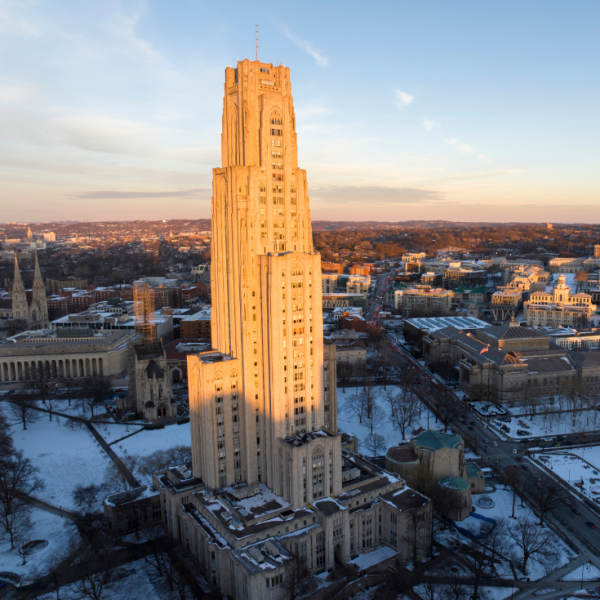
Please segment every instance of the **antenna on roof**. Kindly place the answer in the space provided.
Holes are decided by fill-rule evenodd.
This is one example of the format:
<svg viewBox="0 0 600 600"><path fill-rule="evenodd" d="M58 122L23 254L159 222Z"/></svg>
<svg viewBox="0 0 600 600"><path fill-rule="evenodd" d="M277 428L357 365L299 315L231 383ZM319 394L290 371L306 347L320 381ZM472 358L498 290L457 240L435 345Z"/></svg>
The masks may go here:
<svg viewBox="0 0 600 600"><path fill-rule="evenodd" d="M258 40L259 40L258 33L258 25L256 22L255 27L256 46L256 61L258 61L258 47L259 49Z"/></svg>

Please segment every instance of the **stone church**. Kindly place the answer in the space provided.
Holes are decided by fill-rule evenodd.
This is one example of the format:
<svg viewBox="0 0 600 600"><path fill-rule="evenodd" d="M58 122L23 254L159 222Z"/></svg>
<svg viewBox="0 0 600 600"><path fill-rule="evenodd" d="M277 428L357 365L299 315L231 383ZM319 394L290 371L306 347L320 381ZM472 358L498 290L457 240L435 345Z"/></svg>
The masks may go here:
<svg viewBox="0 0 600 600"><path fill-rule="evenodd" d="M22 279L18 262L17 254L15 252L14 263L14 276L12 290L12 307L11 316L14 321L24 321L27 325L27 329L32 330L49 328L48 306L45 288L40 269L37 254L35 256L34 278L31 293L31 297L29 298Z"/></svg>
<svg viewBox="0 0 600 600"><path fill-rule="evenodd" d="M129 364L129 377L128 398L121 401L120 409L136 411L146 420L154 421L163 418L177 416L177 405L174 399L168 372L166 357L163 348L156 344L150 346L143 344L137 344L130 347Z"/></svg>

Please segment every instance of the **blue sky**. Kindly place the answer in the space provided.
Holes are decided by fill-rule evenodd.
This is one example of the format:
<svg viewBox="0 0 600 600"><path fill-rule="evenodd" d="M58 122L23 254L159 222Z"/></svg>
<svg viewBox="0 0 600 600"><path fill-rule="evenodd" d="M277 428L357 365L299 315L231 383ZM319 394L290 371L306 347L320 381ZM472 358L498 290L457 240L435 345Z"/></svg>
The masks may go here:
<svg viewBox="0 0 600 600"><path fill-rule="evenodd" d="M220 166L220 137L224 68L254 54L254 23L259 22L259 58L290 66L297 119L300 167L307 168L313 219L434 220L600 222L600 45L597 29L600 11L598 0L509 2L454 1L426 2L204 2L193 0L150 1L0 0L0 221L75 219L201 218L210 216L211 168Z"/></svg>

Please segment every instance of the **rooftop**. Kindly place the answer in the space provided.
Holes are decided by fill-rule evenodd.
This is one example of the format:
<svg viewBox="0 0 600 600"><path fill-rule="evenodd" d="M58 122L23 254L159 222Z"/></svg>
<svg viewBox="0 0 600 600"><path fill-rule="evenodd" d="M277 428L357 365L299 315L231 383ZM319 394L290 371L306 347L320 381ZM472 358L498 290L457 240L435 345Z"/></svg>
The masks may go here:
<svg viewBox="0 0 600 600"><path fill-rule="evenodd" d="M472 317L432 317L428 318L418 318L408 319L404 322L411 324L414 328L430 331L435 331L450 326L455 327L458 329L478 329L489 328L489 323L480 320Z"/></svg>
<svg viewBox="0 0 600 600"><path fill-rule="evenodd" d="M430 448L434 450L439 450L445 447L448 448L457 448L464 443L460 435L454 434L444 433L432 430L427 430L414 438L414 444L418 447Z"/></svg>

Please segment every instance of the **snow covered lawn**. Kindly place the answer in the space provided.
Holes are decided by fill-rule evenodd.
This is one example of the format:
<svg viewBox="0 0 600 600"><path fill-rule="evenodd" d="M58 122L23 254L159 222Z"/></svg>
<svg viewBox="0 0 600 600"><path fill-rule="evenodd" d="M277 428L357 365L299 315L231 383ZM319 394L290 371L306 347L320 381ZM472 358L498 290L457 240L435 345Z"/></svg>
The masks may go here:
<svg viewBox="0 0 600 600"><path fill-rule="evenodd" d="M179 425L174 424L165 426L163 429L151 430L143 430L129 438L111 446L114 452L121 457L127 455L136 454L142 456L146 456L158 450L165 450L177 446L191 446L190 429L190 422Z"/></svg>
<svg viewBox="0 0 600 600"><path fill-rule="evenodd" d="M521 438L536 437L548 435L551 436L563 434L570 434L576 431L584 432L597 430L600 426L600 415L598 411L592 410L588 410L576 415L574 420L571 413L565 412L561 414L555 413L543 415L539 414L534 416L531 421L529 417L522 415L510 418L510 423L505 423L498 420L492 420L497 432L497 425L505 425L509 428L509 432L502 430L502 434L515 438Z"/></svg>
<svg viewBox="0 0 600 600"><path fill-rule="evenodd" d="M600 447L594 447L590 448L581 448L567 452L557 452L539 453L534 456L551 471L566 482L569 483L581 491L584 495L593 500L600 499L600 471L591 460L597 462L600 455Z"/></svg>
<svg viewBox="0 0 600 600"><path fill-rule="evenodd" d="M110 460L85 426L77 426L72 429L64 424L73 422L64 418L56 417L50 422L44 413L39 420L29 425L25 431L20 424L14 424L11 431L16 447L25 453L39 469L39 475L45 484L45 489L35 493L34 495L52 504L71 510L78 510L72 499L71 494L76 485L98 484L102 481L106 467L110 464Z"/></svg>
<svg viewBox="0 0 600 600"><path fill-rule="evenodd" d="M54 560L54 557L68 547L70 538L79 540L79 536L73 522L37 508L33 508L31 514L32 528L29 536L31 540L47 540L50 544L41 551L27 557L27 563L22 566L22 559L15 550L10 551L10 543L0 542L0 570L16 573L26 580L35 578L45 573Z"/></svg>
<svg viewBox="0 0 600 600"><path fill-rule="evenodd" d="M512 503L513 495L511 491L505 491L499 484L495 492L473 495L473 506L478 514L484 517L495 519L503 518L507 519L509 527L517 522L509 518L512 514ZM575 555L571 549L557 536L552 533L553 547L559 552L556 559L547 569L531 558L527 564L528 574L532 581L538 580L553 571L568 563ZM536 523L540 521L526 503L522 508L520 500L517 496L515 507L515 518L523 517ZM465 543L466 539L461 533L452 533L443 531L438 539L451 547L456 540ZM467 517L456 525L470 529L479 529L482 521L473 517ZM488 509L481 508L476 505L476 500L484 496L491 498L495 504L492 508ZM508 542L513 552L512 558L515 563L515 568L522 557L518 548L514 543ZM503 563L499 570L502 577L512 578L512 572L508 563Z"/></svg>
<svg viewBox="0 0 600 600"><path fill-rule="evenodd" d="M94 425L94 426L98 432L108 444L111 444L118 440L135 432L141 431L143 428L138 425L111 423L99 423Z"/></svg>
<svg viewBox="0 0 600 600"><path fill-rule="evenodd" d="M349 398L364 391L361 386L354 388L346 387L345 393L342 387L338 387L338 427L341 431L354 434L358 437L361 452L368 454L367 449L361 446L363 441L370 432L364 423L360 423L357 415L349 410L346 403ZM384 390L383 386L375 386L380 395L377 404L383 409L385 416L383 424L375 431L384 437L386 449L401 442L402 438L400 430L394 424L389 406L383 399ZM413 426L409 427L406 434L408 438L413 437L412 432L420 427L443 430L443 424L436 422L435 416L421 403L421 414ZM397 393L402 389L398 386L387 385L387 390Z"/></svg>

